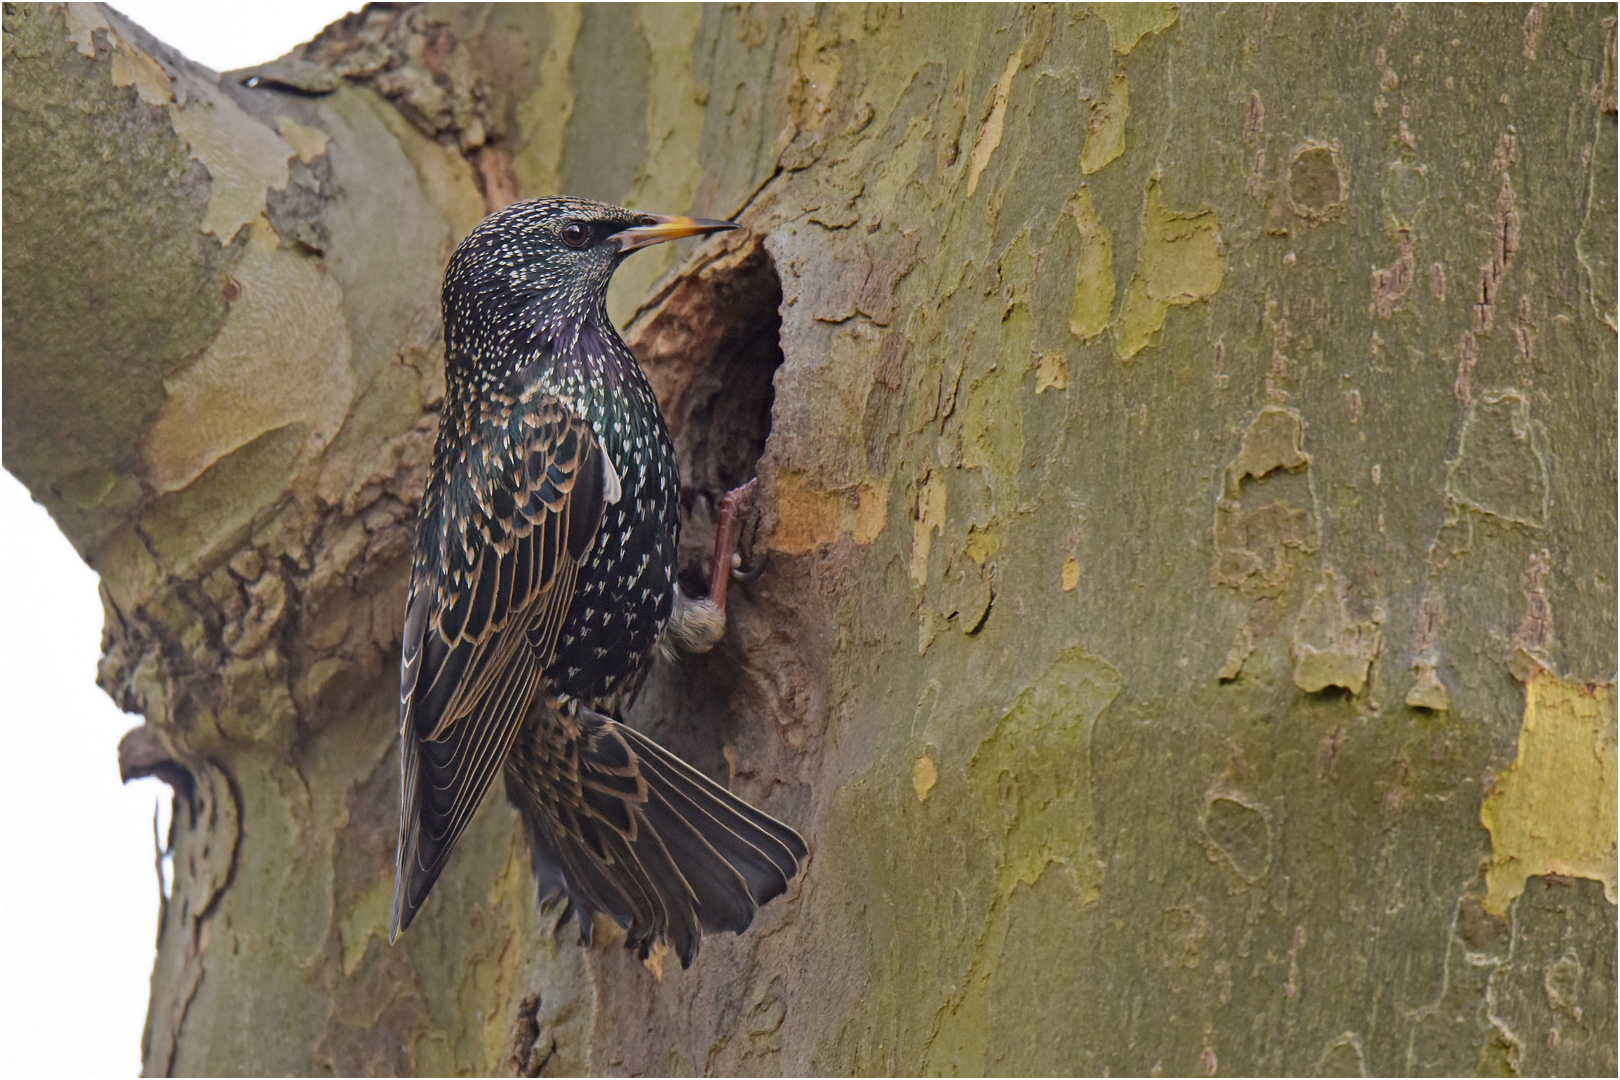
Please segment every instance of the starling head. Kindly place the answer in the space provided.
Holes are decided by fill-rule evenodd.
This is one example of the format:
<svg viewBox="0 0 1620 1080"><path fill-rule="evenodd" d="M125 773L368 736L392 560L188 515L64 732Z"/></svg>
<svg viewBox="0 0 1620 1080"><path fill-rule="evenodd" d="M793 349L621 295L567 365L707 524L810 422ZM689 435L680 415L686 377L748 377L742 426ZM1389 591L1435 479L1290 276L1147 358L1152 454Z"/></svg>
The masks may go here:
<svg viewBox="0 0 1620 1080"><path fill-rule="evenodd" d="M486 217L459 246L447 268L442 292L448 361L482 366L510 364L514 359L534 356L534 344L571 347L585 328L607 326L606 296L612 273L632 250L667 240L737 227L729 222L648 214L581 199L547 198L517 202Z"/></svg>

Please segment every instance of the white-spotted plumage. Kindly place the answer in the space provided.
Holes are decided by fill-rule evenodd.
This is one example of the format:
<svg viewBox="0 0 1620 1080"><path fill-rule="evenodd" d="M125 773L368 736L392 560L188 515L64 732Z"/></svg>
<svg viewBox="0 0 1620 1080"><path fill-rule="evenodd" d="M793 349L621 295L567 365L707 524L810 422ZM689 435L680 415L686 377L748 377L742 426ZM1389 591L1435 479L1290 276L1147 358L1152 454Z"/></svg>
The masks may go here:
<svg viewBox="0 0 1620 1080"><path fill-rule="evenodd" d="M606 284L624 253L653 239L727 227L725 223L662 219L581 200L545 199L515 204L484 219L452 256L443 285L448 392L419 526L407 611L401 687L402 807L393 932L403 929L418 910L494 774L504 767L509 795L524 816L541 898L562 895L588 939L592 913L602 911L627 928L627 944L645 955L657 941L667 942L689 963L703 931L746 928L757 905L783 892L807 852L797 833L739 800L618 720L667 637L708 648L724 629L723 610L703 614L675 585L679 534L679 472L673 445L649 383L606 316Z"/></svg>

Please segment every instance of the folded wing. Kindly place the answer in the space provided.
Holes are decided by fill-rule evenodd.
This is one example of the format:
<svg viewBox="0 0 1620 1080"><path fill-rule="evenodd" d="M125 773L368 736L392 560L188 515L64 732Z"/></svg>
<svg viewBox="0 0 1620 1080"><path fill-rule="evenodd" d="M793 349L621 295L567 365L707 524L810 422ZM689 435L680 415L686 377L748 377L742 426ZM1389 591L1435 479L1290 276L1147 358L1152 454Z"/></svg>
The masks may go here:
<svg viewBox="0 0 1620 1080"><path fill-rule="evenodd" d="M520 398L485 407L479 416L447 419L438 452L465 455L469 469L434 469L435 477L457 476L429 492L419 531L407 601L401 675L401 749L402 801L391 936L410 925L523 725L573 597L577 569L594 539L608 496L617 494L618 481L589 424L535 389Z"/></svg>

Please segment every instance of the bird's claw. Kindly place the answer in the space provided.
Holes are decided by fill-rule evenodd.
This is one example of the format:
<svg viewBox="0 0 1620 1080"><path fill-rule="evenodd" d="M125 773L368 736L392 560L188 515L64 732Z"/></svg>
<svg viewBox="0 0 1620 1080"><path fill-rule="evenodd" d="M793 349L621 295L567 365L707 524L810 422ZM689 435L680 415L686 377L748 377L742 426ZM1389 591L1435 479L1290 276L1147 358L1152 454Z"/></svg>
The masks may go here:
<svg viewBox="0 0 1620 1080"><path fill-rule="evenodd" d="M748 572L751 576L739 573L740 558L735 551L740 515L757 482L757 477L725 494L720 500L716 533L715 560L710 582L709 601L724 610L727 580L734 577L741 581L755 581L764 567L763 561L757 570Z"/></svg>
<svg viewBox="0 0 1620 1080"><path fill-rule="evenodd" d="M747 570L740 569L740 557L734 555L733 560L735 564L731 570L731 576L733 580L746 584L752 584L760 579L767 567L768 561L768 551L756 566Z"/></svg>

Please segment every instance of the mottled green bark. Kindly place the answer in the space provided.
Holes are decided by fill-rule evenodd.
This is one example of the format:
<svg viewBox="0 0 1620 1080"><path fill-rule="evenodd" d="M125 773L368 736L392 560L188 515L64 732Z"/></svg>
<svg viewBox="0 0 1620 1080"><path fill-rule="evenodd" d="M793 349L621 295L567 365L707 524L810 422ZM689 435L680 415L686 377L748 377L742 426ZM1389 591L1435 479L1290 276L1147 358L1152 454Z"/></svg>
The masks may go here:
<svg viewBox="0 0 1620 1080"><path fill-rule="evenodd" d="M248 86L197 71L102 8L10 12L5 37L5 457L104 578L109 618L103 685L148 719L122 758L183 788L145 1053L149 1072L1613 1073L1615 1062L1615 35L1611 7L1142 6L1100 8L417 8L352 17ZM491 798L419 920L395 947L385 943L395 808L393 669L410 531L441 388L435 280L452 246L489 205L560 189L651 209L738 217L745 232L632 260L612 296L671 416L689 475L717 484L758 463L768 574L737 599L725 646L652 681L635 719L811 838L809 873L743 937L708 939L694 967L655 978L605 935L587 951L534 910L522 838L503 798Z"/></svg>

